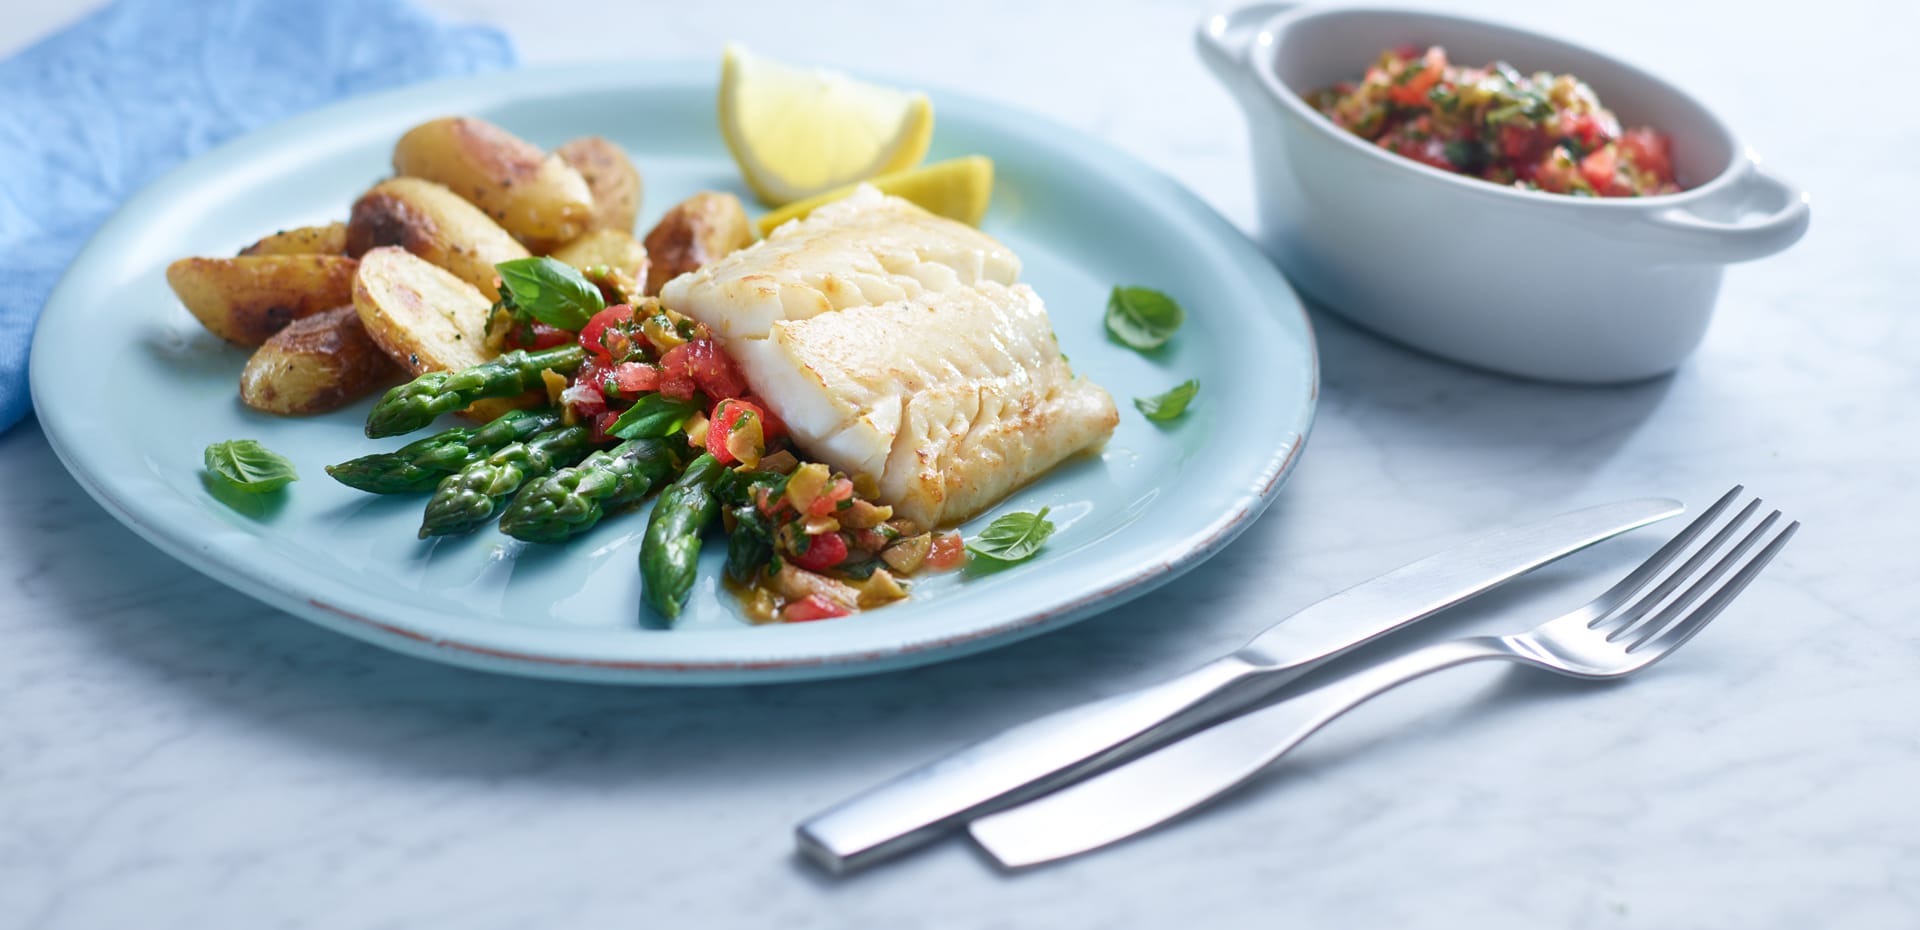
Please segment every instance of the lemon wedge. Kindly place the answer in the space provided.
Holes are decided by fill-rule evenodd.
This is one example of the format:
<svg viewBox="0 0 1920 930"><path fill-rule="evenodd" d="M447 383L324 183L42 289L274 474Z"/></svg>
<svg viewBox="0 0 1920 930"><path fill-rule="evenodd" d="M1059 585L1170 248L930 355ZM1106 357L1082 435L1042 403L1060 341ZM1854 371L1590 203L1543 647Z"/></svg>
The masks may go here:
<svg viewBox="0 0 1920 930"><path fill-rule="evenodd" d="M993 184L993 161L987 157L975 155L943 161L915 169L876 177L864 182L873 185L883 193L901 197L935 214L978 226L989 205ZM762 216L757 222L763 236L787 221L804 217L819 207L852 194L860 185L852 184L796 202Z"/></svg>
<svg viewBox="0 0 1920 930"><path fill-rule="evenodd" d="M933 130L932 107L925 94L905 92L860 82L835 72L791 66L753 55L738 46L728 45L724 54L718 104L720 129L750 188L767 206L779 206L868 178L916 167L925 156Z"/></svg>

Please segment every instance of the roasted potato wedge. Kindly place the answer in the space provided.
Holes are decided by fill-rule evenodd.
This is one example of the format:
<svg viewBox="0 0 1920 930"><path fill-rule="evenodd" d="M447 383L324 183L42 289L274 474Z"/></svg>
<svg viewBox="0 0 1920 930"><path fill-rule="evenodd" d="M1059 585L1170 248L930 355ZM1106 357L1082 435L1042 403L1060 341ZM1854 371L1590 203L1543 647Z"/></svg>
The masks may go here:
<svg viewBox="0 0 1920 930"><path fill-rule="evenodd" d="M599 229L585 234L552 253L550 257L583 270L592 266L606 266L637 283L646 280L649 261L648 252L630 233L616 229Z"/></svg>
<svg viewBox="0 0 1920 930"><path fill-rule="evenodd" d="M470 284L448 271L398 247L380 247L363 254L352 288L352 303L371 340L413 376L431 370L456 370L486 361L485 334L492 301Z"/></svg>
<svg viewBox="0 0 1920 930"><path fill-rule="evenodd" d="M651 261L644 291L650 295L657 294L664 283L681 274L697 269L755 241L755 230L738 198L728 193L700 192L674 206L647 235L643 245Z"/></svg>
<svg viewBox="0 0 1920 930"><path fill-rule="evenodd" d="M346 245L348 254L357 257L381 246L397 246L449 272L482 292L489 301L497 299L495 263L529 256L529 251L484 213L439 183L403 176L385 181L364 194L354 205L347 228Z"/></svg>
<svg viewBox="0 0 1920 930"><path fill-rule="evenodd" d="M258 346L294 320L349 302L357 262L348 257L324 255L259 255L230 258L186 258L173 262L167 269L167 281L184 305L213 333L237 345Z"/></svg>
<svg viewBox="0 0 1920 930"><path fill-rule="evenodd" d="M469 201L530 247L543 253L580 235L588 229L594 213L593 195L581 173L562 159L486 121L462 117L448 117L421 124L403 135L394 148L393 163L395 174L438 182Z"/></svg>
<svg viewBox="0 0 1920 930"><path fill-rule="evenodd" d="M554 153L581 174L591 193L593 208L587 229L614 229L631 234L643 199L643 184L640 173L620 146L602 137L592 136L573 140L557 148Z"/></svg>
<svg viewBox="0 0 1920 930"><path fill-rule="evenodd" d="M334 410L363 396L398 377L399 367L368 335L354 306L348 304L298 319L270 337L251 357L240 376L240 396L253 409L285 416L309 415Z"/></svg>
<svg viewBox="0 0 1920 930"><path fill-rule="evenodd" d="M336 222L321 226L310 226L284 230L260 239L239 252L240 256L309 254L346 255L346 224Z"/></svg>
<svg viewBox="0 0 1920 930"><path fill-rule="evenodd" d="M483 343L492 303L475 288L446 271L398 247L380 247L365 253L353 284L353 305L370 338L409 374L415 375L432 370L454 370L479 364L489 357ZM488 421L511 409L537 405L545 399L540 391L532 391L517 397L479 400L462 413L477 420Z"/></svg>

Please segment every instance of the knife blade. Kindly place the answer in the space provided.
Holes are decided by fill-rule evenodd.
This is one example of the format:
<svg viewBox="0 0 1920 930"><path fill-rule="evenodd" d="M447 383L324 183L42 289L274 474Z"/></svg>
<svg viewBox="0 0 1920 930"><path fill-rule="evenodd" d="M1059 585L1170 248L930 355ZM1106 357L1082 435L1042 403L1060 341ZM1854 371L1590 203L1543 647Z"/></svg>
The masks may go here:
<svg viewBox="0 0 1920 930"><path fill-rule="evenodd" d="M1139 755L1254 704L1313 667L1354 648L1588 546L1684 511L1678 500L1646 498L1599 505L1478 537L1321 600L1275 624L1237 651L1170 680L1039 718L909 771L799 824L796 843L805 856L833 873L847 872L929 842L968 818L1026 800L1109 765Z"/></svg>

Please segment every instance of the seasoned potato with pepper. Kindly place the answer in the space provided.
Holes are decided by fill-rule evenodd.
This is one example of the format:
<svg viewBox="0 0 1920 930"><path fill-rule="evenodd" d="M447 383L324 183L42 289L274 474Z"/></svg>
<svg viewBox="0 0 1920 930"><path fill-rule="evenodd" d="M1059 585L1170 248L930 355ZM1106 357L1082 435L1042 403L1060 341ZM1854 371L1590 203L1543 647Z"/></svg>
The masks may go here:
<svg viewBox="0 0 1920 930"><path fill-rule="evenodd" d="M365 253L352 285L352 302L370 338L413 376L431 370L455 370L485 362L485 331L493 302L471 285L451 273L397 247L380 247Z"/></svg>
<svg viewBox="0 0 1920 930"><path fill-rule="evenodd" d="M593 196L580 172L557 155L550 154L495 125L473 118L447 117L422 124L403 135L394 148L393 164L396 174L438 182L475 205L528 246L543 254L587 231L594 214Z"/></svg>
<svg viewBox="0 0 1920 930"><path fill-rule="evenodd" d="M258 346L294 320L349 302L357 262L348 257L324 255L257 255L232 258L186 258L173 262L167 269L167 281L186 308L217 336L242 346Z"/></svg>
<svg viewBox="0 0 1920 930"><path fill-rule="evenodd" d="M252 355L240 377L241 400L254 409L285 416L309 415L334 410L357 399L397 377L400 371L391 358L372 340L362 324L355 307L349 304L298 319L271 337Z"/></svg>
<svg viewBox="0 0 1920 930"><path fill-rule="evenodd" d="M646 280L649 257L645 248L629 233L615 229L600 229L588 233L552 253L552 258L582 270L595 266L605 266L637 283Z"/></svg>
<svg viewBox="0 0 1920 930"><path fill-rule="evenodd" d="M625 152L616 144L602 137L590 136L570 141L555 150L555 154L581 174L591 192L593 207L589 230L612 229L632 233L643 198L643 184L639 172Z"/></svg>
<svg viewBox="0 0 1920 930"><path fill-rule="evenodd" d="M397 246L447 271L483 292L489 301L497 299L495 263L529 256L529 251L478 208L438 183L404 176L384 181L366 193L354 204L347 228L346 245L348 254L358 257L379 246Z"/></svg>
<svg viewBox="0 0 1920 930"><path fill-rule="evenodd" d="M646 294L657 294L664 283L681 274L695 270L755 241L755 231L739 199L729 193L701 192L674 206L647 235L644 245L651 262L646 284Z"/></svg>
<svg viewBox="0 0 1920 930"><path fill-rule="evenodd" d="M240 256L307 254L343 255L346 251L346 227L344 223L335 222L322 226L310 226L284 230L258 240L241 251Z"/></svg>

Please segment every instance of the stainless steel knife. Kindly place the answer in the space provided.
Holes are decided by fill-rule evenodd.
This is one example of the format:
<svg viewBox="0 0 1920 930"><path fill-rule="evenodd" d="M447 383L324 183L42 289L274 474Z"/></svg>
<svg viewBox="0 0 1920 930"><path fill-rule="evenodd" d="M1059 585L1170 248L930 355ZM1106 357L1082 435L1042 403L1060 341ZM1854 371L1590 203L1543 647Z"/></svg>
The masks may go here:
<svg viewBox="0 0 1920 930"><path fill-rule="evenodd" d="M1683 512L1683 504L1670 499L1639 499L1592 507L1476 538L1326 598L1277 623L1235 652L1165 682L1084 705L1032 721L903 774L801 823L796 832L800 851L831 872L846 872L931 841L968 818L1019 802L1159 746L1258 702L1316 665L1582 548Z"/></svg>

